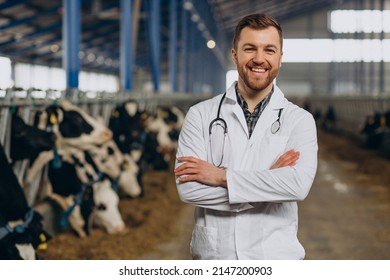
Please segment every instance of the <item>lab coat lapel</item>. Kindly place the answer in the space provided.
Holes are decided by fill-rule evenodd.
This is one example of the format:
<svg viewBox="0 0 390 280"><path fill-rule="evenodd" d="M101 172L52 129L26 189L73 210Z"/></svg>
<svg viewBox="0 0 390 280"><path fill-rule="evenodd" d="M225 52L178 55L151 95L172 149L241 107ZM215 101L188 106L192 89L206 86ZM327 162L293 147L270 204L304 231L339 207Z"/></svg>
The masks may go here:
<svg viewBox="0 0 390 280"><path fill-rule="evenodd" d="M236 103L233 107L233 112L235 116L234 117L238 119L241 126L241 129L243 129L248 139L249 135L249 133L248 128L244 114L242 109L236 101ZM232 132L233 134L236 133L238 128L236 126ZM232 123L236 123L238 122L234 122Z"/></svg>
<svg viewBox="0 0 390 280"><path fill-rule="evenodd" d="M231 116L236 119L239 120L239 125L242 127L237 127L238 125L236 121L229 121L228 125L229 129L228 134L234 137L236 136L234 136L238 131L238 129L242 129L245 133L248 139L249 135L247 125L244 114L241 107L240 106L237 101L236 96L235 87L235 83L233 83L233 84L227 91L227 96L226 94L227 101L232 106L228 106L231 108L232 112ZM230 111L228 114L229 114L230 117Z"/></svg>

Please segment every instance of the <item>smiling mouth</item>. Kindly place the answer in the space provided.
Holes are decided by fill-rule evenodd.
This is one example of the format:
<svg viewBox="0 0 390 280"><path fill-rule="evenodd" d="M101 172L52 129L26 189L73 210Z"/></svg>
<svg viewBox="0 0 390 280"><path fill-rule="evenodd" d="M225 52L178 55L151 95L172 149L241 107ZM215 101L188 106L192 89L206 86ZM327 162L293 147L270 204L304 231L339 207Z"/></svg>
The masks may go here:
<svg viewBox="0 0 390 280"><path fill-rule="evenodd" d="M264 68L251 67L249 68L252 72L259 73L264 73L268 70Z"/></svg>

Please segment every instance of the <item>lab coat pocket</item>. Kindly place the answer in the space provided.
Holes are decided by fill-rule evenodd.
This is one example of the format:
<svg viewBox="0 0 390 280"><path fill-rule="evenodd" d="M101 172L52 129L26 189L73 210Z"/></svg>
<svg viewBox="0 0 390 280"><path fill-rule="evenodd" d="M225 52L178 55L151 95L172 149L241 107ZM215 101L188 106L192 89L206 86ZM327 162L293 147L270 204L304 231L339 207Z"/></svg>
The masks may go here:
<svg viewBox="0 0 390 280"><path fill-rule="evenodd" d="M284 146L286 145L288 140L288 136L281 136L275 135L271 135L266 137L266 142L270 145L280 145L280 146L284 145Z"/></svg>
<svg viewBox="0 0 390 280"><path fill-rule="evenodd" d="M198 225L195 225L194 229L192 233L192 238L190 246L190 252L194 260L205 260L216 259L217 237L217 228L206 227Z"/></svg>
<svg viewBox="0 0 390 280"><path fill-rule="evenodd" d="M282 155L286 148L288 140L288 137L286 136L271 135L266 137L263 141L263 145L261 147L261 152L262 158L266 168L268 168Z"/></svg>

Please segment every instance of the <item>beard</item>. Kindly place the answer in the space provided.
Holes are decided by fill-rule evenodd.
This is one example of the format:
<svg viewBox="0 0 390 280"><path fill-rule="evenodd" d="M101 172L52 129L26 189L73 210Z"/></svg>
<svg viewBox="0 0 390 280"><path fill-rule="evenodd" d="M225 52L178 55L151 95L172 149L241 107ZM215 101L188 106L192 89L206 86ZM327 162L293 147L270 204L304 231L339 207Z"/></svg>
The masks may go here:
<svg viewBox="0 0 390 280"><path fill-rule="evenodd" d="M239 76L242 80L247 88L248 88L254 91L261 91L267 88L273 81L276 77L278 73L278 69L274 70L273 68L269 67L265 68L267 69L264 76L260 77L255 77L251 75L251 69L250 71L251 66L242 66L238 68L238 72Z"/></svg>

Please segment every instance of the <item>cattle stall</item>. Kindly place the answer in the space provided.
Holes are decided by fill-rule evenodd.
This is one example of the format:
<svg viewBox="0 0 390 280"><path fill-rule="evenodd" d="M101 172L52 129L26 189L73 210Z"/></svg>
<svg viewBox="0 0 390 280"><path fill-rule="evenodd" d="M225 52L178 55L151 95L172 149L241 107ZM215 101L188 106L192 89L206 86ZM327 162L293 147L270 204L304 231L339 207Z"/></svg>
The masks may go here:
<svg viewBox="0 0 390 280"><path fill-rule="evenodd" d="M22 93L10 90L0 101L0 140L8 157L11 158L12 146L11 116L16 113L28 125L33 125L37 114L46 108L57 105L63 101L67 101L79 108L94 119L102 118L104 125L108 127L110 123L110 118L118 105L125 104L129 99L137 102L141 111L153 113L161 106L177 106L185 113L191 105L210 97L211 96L183 95L159 95L147 94L143 95L133 94L126 95L120 94L74 92L72 97L63 97L64 93L47 92L46 98L34 98L34 89ZM347 97L311 97L309 98L289 98L295 103L305 108L313 114L319 126L323 126L330 130L340 133L348 134L357 137L362 137L360 132L365 116L378 111L385 112L389 110L390 106L389 98ZM162 213L158 217L148 209L148 203L167 196L163 202L166 213L178 211L177 205L170 200L174 195L172 176L168 176L170 172L157 172L155 173L148 173L147 180L149 192L147 200L135 201L129 205L138 207L140 213L128 218L125 222L135 228L146 225L145 220L156 221L163 221L170 218ZM45 220L54 221L60 218L58 213L53 213L52 208L47 208L45 198L48 191L46 183L48 179L49 170L47 166L39 171L31 180L27 180L29 167L31 163L30 159L12 160L12 167L22 187L29 205L44 215ZM50 233L55 235L58 231L58 227L49 222L45 228ZM76 258L85 258L81 256L74 252ZM169 190L167 186L161 188L163 184L170 185ZM103 258L112 258L109 256L99 256ZM156 122L157 126L162 124ZM146 226L151 227L151 223Z"/></svg>
<svg viewBox="0 0 390 280"><path fill-rule="evenodd" d="M311 96L302 98L289 98L294 102L300 106L304 107L314 115L317 121L325 121L327 112L332 108L335 119L331 120L331 127L340 133L344 133L360 139L364 136L360 133L366 117L377 112L385 112L390 110L390 98L385 96L332 96ZM141 108L152 112L158 106L169 106L174 105L186 112L190 106L211 96L176 94L136 94L138 93L125 94L100 92L96 93L91 93L76 91L71 98L67 98L73 103L82 108L89 114L94 117L101 116L107 125L113 108L117 105L129 99L136 100ZM33 124L33 117L36 112L64 98L64 92L55 92L47 91L46 98L34 98L34 89L19 91L8 89L4 98L0 98L0 140L4 147L7 155L10 153L10 115L15 108L19 108L19 113L27 124ZM25 190L28 201L31 205L35 205L39 199L39 195L40 191L39 187L43 174L39 174L34 183ZM13 167L20 182L22 182L28 165L28 160L23 160L14 162Z"/></svg>
<svg viewBox="0 0 390 280"><path fill-rule="evenodd" d="M62 100L66 100L75 105L94 118L98 118L103 119L105 126L109 124L110 117L115 107L129 100L135 100L138 104L140 109L152 114L159 106L175 106L184 112L192 105L210 96L192 95L161 95L147 94L143 95L137 94L115 94L103 92L95 93L80 92L80 91L73 92L72 97L64 98L65 92L59 92L47 91L45 97L42 98L42 92L40 92L40 98L35 97L36 93L35 89L23 90L14 90L8 89L4 97L0 99L0 141L9 160L13 170L20 184L23 188L28 204L32 207L38 208L42 206L47 193L48 168L46 166L36 173L32 180L27 180L28 175L28 171L31 166L31 159L23 159L11 160L12 146L11 128L12 116L15 114L27 125L33 126L37 114L42 111L51 106L58 105ZM53 219L57 218L53 213L47 211L48 218ZM49 230L52 234L56 232L56 227L52 226ZM32 138L30 142L37 140ZM41 210L46 212L45 208Z"/></svg>

